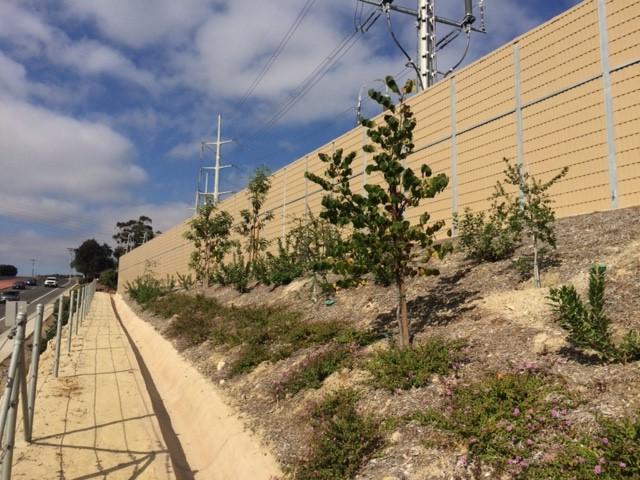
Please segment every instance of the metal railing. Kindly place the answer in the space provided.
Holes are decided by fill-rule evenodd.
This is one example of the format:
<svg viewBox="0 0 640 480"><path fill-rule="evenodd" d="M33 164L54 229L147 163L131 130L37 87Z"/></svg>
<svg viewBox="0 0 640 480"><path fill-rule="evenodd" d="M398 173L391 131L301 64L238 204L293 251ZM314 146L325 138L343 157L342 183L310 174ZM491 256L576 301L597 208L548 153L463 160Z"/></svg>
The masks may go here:
<svg viewBox="0 0 640 480"><path fill-rule="evenodd" d="M8 338L13 338L13 352L11 356L4 393L0 401L0 433L1 451L0 456L1 480L9 480L11 475L16 433L16 426L19 407L22 411L24 436L26 442L32 442L39 363L41 350L42 328L44 317L44 305L37 304L32 341L31 363L28 371L26 360L26 338L27 314L23 310L17 314L15 327ZM96 281L87 284L75 286L58 297L57 316L53 370L54 376L58 376L63 331L64 297L66 292L70 298L67 319L67 353L71 353L72 337L78 334L79 328L89 310L96 288Z"/></svg>

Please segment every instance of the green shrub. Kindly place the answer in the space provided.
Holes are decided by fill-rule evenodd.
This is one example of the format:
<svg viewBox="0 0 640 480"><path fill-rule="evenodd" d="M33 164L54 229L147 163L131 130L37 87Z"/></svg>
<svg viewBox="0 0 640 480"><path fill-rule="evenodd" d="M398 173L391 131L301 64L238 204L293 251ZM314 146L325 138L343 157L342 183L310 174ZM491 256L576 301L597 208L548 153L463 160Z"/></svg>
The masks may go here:
<svg viewBox="0 0 640 480"><path fill-rule="evenodd" d="M131 282L126 283L125 288L128 295L144 308L146 308L149 303L172 290L174 286L174 283L169 276L166 282L163 282L149 275L145 275L141 277L138 277Z"/></svg>
<svg viewBox="0 0 640 480"><path fill-rule="evenodd" d="M225 286L232 286L240 293L246 293L248 290L248 285L251 274L251 264L246 262L240 249L237 249L237 251L233 253L232 261L229 263L220 262L217 269L213 275L215 282Z"/></svg>
<svg viewBox="0 0 640 480"><path fill-rule="evenodd" d="M277 397L282 398L288 394L293 395L302 390L320 388L324 380L335 372L341 369L346 362L351 356L351 352L347 346L343 345L332 345L305 358L300 365L288 373L282 380L278 382L275 388L275 393Z"/></svg>
<svg viewBox="0 0 640 480"><path fill-rule="evenodd" d="M600 418L598 422L598 429L594 434L586 435L578 435L574 438L560 435L556 437L556 441L560 440L559 445L559 451L555 455L549 456L549 460L535 463L523 471L519 478L530 480L566 480L600 478L610 480L640 479L640 416L634 419L621 419L617 420Z"/></svg>
<svg viewBox="0 0 640 480"><path fill-rule="evenodd" d="M174 305L170 305L177 295L172 295L158 300L151 304L151 309L154 313L158 314L162 313L167 316L172 317L176 315L168 325L165 330L165 334L171 338L179 338L183 340L186 347L194 346L204 342L210 338L215 327L216 318L215 315L220 309L219 305L215 300L209 301L200 296L190 299L192 301L181 301L176 297Z"/></svg>
<svg viewBox="0 0 640 480"><path fill-rule="evenodd" d="M99 282L106 287L111 290L116 290L118 281L118 271L115 269L109 269L101 273L99 278Z"/></svg>
<svg viewBox="0 0 640 480"><path fill-rule="evenodd" d="M177 283L180 288L184 290L191 290L191 288L195 285L195 281L192 276L191 274L182 274L178 273L176 274L177 278Z"/></svg>
<svg viewBox="0 0 640 480"><path fill-rule="evenodd" d="M348 251L348 241L342 238L341 229L326 220L315 216L310 212L303 218L294 219L294 226L287 235L287 239L297 263L301 265L305 274L310 275L313 281L313 295L316 299L316 287L320 286L322 290L330 284L327 279L328 272L336 268L337 263L344 261L345 255Z"/></svg>
<svg viewBox="0 0 640 480"><path fill-rule="evenodd" d="M447 390L447 405L443 408L429 410L416 417L423 422L436 426L442 431L466 442L469 454L468 462L492 465L499 475L507 470L513 478L521 478L522 472L545 456L545 448L554 443L548 439L553 437L554 430L562 431L563 426L569 425L565 422L566 408L571 405L570 400L561 396L560 388L543 375L529 369L522 372L501 374L473 384Z"/></svg>
<svg viewBox="0 0 640 480"><path fill-rule="evenodd" d="M434 374L447 375L462 358L463 341L448 341L434 336L423 343L407 348L392 347L387 350L379 350L375 352L364 362L364 366L372 374L372 383L375 387L391 390L417 388L422 387L430 383Z"/></svg>
<svg viewBox="0 0 640 480"><path fill-rule="evenodd" d="M549 296L561 326L569 331L568 341L575 348L581 350L595 350L605 361L632 361L640 358L640 335L635 331L629 331L625 336L621 344L617 345L612 340L610 329L610 322L604 310L605 276L606 267L602 265L595 265L591 267L589 278L588 298L589 306L585 305L573 285L566 285L559 288L551 288Z"/></svg>
<svg viewBox="0 0 640 480"><path fill-rule="evenodd" d="M257 280L266 285L273 285L277 286L286 285L303 275L304 271L304 265L298 261L294 253L290 251L289 243L283 244L279 238L278 243L278 251L277 256L267 252L266 257L258 268L256 276Z"/></svg>
<svg viewBox="0 0 640 480"><path fill-rule="evenodd" d="M383 444L378 421L374 418L357 413L356 405L358 400L358 394L350 389L343 389L329 395L312 411L311 422L313 429L313 437L309 446L310 452L308 458L301 462L294 471L294 478L300 480L333 480L353 478L366 462Z"/></svg>
<svg viewBox="0 0 640 480"><path fill-rule="evenodd" d="M165 331L167 336L181 339L186 346L193 346L208 341L223 347L240 347L237 360L231 365L231 375L249 372L263 361L277 361L288 357L298 350L328 343L333 341L342 345L353 343L363 345L372 341L376 336L368 332L360 332L343 322L323 322L311 323L302 321L298 313L279 307L227 307L220 304L214 299L201 296L194 297L182 294L170 294L148 303L148 310L166 318L174 317Z"/></svg>
<svg viewBox="0 0 640 480"><path fill-rule="evenodd" d="M464 440L468 448L468 456L461 461L476 468L483 464L495 468L494 477L524 480L570 480L598 478L617 480L637 478L640 473L640 418L615 420L599 418L596 430L587 434L573 424L570 414L577 403L561 384L551 377L540 372L531 364L525 364L519 371L496 375L475 383L451 388L446 392L446 403L442 408L428 410L412 416L418 421L435 427L456 442Z"/></svg>
<svg viewBox="0 0 640 480"><path fill-rule="evenodd" d="M515 216L510 215L508 208L503 204L494 202L488 215L484 212L473 213L469 208L465 209L462 216L454 216L454 225L458 231L459 245L468 257L478 261L498 261L511 256L520 243L522 229Z"/></svg>

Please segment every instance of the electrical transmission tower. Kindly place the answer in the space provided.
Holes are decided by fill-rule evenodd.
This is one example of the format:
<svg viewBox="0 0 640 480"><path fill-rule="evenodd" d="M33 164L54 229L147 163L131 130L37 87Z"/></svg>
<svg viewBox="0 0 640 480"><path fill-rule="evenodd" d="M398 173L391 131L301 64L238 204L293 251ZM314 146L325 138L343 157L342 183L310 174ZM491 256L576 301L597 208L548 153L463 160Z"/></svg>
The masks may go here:
<svg viewBox="0 0 640 480"><path fill-rule="evenodd" d="M416 10L393 4L395 0L359 0L360 2L378 7L387 17L388 25L392 38L408 59L409 65L415 70L418 77L418 85L420 89L424 89L436 83L438 74L446 76L461 64L468 51L471 31L485 33L484 20L484 3L480 2L482 23L479 29L472 26L476 19L473 13L473 0L464 0L464 15L461 21L450 20L436 15L436 0L417 0L417 6ZM390 10L412 16L416 19L417 33L417 65L402 47L396 38L391 27ZM468 42L463 58L452 68L445 72L439 72L437 68L437 51L450 43L461 31L467 35ZM447 33L439 42L436 35L436 27L438 23L451 27L455 30Z"/></svg>
<svg viewBox="0 0 640 480"><path fill-rule="evenodd" d="M229 191L220 192L219 188L220 174L220 169L232 166L230 165L221 165L221 146L225 144L233 142L233 140L221 140L221 129L222 123L220 113L217 118L217 140L210 142L201 142L201 160L206 150L210 150L214 151L214 166L201 166L197 182L195 208L197 212L198 207L209 198L213 198L213 203L217 204L219 200L219 196L231 192ZM210 177L213 172L213 192L209 191L210 183Z"/></svg>

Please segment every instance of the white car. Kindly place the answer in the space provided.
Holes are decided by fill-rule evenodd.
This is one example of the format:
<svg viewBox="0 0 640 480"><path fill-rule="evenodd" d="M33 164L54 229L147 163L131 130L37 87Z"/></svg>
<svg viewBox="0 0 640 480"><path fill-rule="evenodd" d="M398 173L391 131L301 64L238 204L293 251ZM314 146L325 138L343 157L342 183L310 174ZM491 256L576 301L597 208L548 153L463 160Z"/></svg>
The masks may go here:
<svg viewBox="0 0 640 480"><path fill-rule="evenodd" d="M46 287L58 287L58 281L56 277L47 277L45 280L43 285Z"/></svg>

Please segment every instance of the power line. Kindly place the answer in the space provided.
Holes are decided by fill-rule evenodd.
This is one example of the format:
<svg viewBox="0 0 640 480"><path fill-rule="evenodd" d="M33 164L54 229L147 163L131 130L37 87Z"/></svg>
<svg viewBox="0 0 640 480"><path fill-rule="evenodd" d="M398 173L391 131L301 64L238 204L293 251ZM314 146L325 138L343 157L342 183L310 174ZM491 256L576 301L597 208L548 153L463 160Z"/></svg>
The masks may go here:
<svg viewBox="0 0 640 480"><path fill-rule="evenodd" d="M263 133L271 128L281 119L305 96L313 89L350 50L357 42L359 38L358 33L363 34L371 27L379 17L381 13L373 10L363 23L361 23L358 29L345 36L341 42L327 55L299 85L292 96L274 113L272 117L268 120L249 137L251 139L261 133Z"/></svg>
<svg viewBox="0 0 640 480"><path fill-rule="evenodd" d="M240 100L238 105L238 109L243 106L264 78L274 64L300 25L309 12L316 0L306 0L305 4L280 42L270 58L259 73Z"/></svg>
<svg viewBox="0 0 640 480"><path fill-rule="evenodd" d="M424 89L426 87L422 83L422 78L420 70L411 57L404 48L397 38L393 30L390 13L388 9L385 12L386 15L387 25L391 37L396 45L404 55L407 60L407 65L414 69L417 75L418 81L419 79L421 89Z"/></svg>

